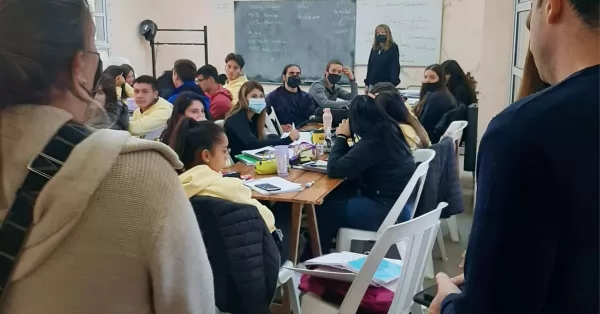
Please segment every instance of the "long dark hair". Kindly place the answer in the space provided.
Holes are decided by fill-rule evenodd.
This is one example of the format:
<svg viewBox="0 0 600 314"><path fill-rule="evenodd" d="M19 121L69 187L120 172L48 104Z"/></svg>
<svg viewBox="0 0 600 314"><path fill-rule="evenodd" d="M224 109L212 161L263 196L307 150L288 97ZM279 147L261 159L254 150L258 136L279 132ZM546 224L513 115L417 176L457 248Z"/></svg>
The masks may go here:
<svg viewBox="0 0 600 314"><path fill-rule="evenodd" d="M100 90L105 94L106 100L105 106L111 104L116 104L118 101L116 93L116 84L114 78L108 75L104 74L100 79L98 82L98 86L96 86L95 90Z"/></svg>
<svg viewBox="0 0 600 314"><path fill-rule="evenodd" d="M122 75L125 79L126 72L127 72L124 68L120 66L113 65L108 67L104 70L104 75L106 75L110 76L114 80L120 75ZM121 94L117 95L121 100L125 100L128 98L126 93L125 88L121 88Z"/></svg>
<svg viewBox="0 0 600 314"><path fill-rule="evenodd" d="M174 71L170 70L168 71L164 71L162 75L157 78L158 84L158 86L159 96L166 99L172 94L175 88L172 77Z"/></svg>
<svg viewBox="0 0 600 314"><path fill-rule="evenodd" d="M129 73L133 73L134 79L135 77L135 72L132 66L128 64L122 64L121 66L125 72L124 73L124 78L126 79L129 74Z"/></svg>
<svg viewBox="0 0 600 314"><path fill-rule="evenodd" d="M248 95L252 90L257 89L264 94L264 90L263 86L259 83L255 81L247 81L240 87L239 93L238 102L232 106L232 107L225 117L225 120L239 112L242 111L246 112L249 111L249 104L247 98ZM257 126L257 130L258 138L262 140L266 138L266 134L264 126L267 118L266 110L262 110L264 111L258 115Z"/></svg>
<svg viewBox="0 0 600 314"><path fill-rule="evenodd" d="M177 135L174 131L176 127L179 123L182 118L184 118L186 109L191 105L193 101L197 101L201 102L204 106L201 96L193 92L182 92L176 99L173 104L172 114L170 118L167 123L167 127L161 136L161 142L166 143L170 142L172 140L172 136L176 136ZM210 119L209 112L205 110L205 115L207 119Z"/></svg>
<svg viewBox="0 0 600 314"><path fill-rule="evenodd" d="M92 104L92 99L88 94L80 95L73 85L70 65L73 59L78 53L85 51L89 28L93 22L87 1L36 1L33 9L30 1L8 0L0 3L0 111L11 106L25 104L47 105L51 103L53 93L70 91L78 98ZM20 25L17 34L14 25ZM90 55L93 61L98 57Z"/></svg>
<svg viewBox="0 0 600 314"><path fill-rule="evenodd" d="M446 92L444 93L450 94L450 93L446 85L446 74L443 68L440 64L433 64L425 68L424 72L428 70L435 72L439 79L436 85L440 88L436 91ZM420 94L420 99L418 103L415 107L414 111L417 117L420 117L422 113L429 94L422 84Z"/></svg>
<svg viewBox="0 0 600 314"><path fill-rule="evenodd" d="M359 136L361 141L375 141L388 148L391 154L398 153L411 152L397 122L392 119L381 107L379 107L371 97L364 95L354 97L350 104L349 115L350 125L352 132Z"/></svg>
<svg viewBox="0 0 600 314"><path fill-rule="evenodd" d="M530 49L528 50L523 71L523 75L519 89L516 101L543 90L549 87L550 85L541 79L533 56Z"/></svg>
<svg viewBox="0 0 600 314"><path fill-rule="evenodd" d="M397 92L392 93L390 92L381 92L383 93L378 93L375 99L375 103L381 108L393 119L399 124L406 124L411 126L415 131L420 140L419 145L420 148L425 148L429 146L429 138L427 132L421 124L408 110L401 95Z"/></svg>
<svg viewBox="0 0 600 314"><path fill-rule="evenodd" d="M461 87L465 88L468 92L469 96L469 103L464 105L468 106L472 104L477 103L477 98L475 90L471 82L463 70L460 66L457 61L453 60L446 60L441 65L447 75L450 75L450 79L448 80L446 85L451 93L454 94L457 88Z"/></svg>
<svg viewBox="0 0 600 314"><path fill-rule="evenodd" d="M214 145L218 143L225 134L223 128L212 121L198 121L188 118L182 118L179 122L175 130L176 131L172 139L168 144L177 154L180 160L184 165L184 169L188 170L198 165L204 164L201 158L197 158L197 153L206 149L212 152Z"/></svg>

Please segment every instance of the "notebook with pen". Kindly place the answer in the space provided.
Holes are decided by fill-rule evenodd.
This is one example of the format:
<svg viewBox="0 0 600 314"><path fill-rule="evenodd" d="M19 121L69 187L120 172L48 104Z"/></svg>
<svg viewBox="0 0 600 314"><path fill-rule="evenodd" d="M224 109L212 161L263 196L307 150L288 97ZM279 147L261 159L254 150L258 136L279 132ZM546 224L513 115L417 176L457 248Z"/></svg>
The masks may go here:
<svg viewBox="0 0 600 314"><path fill-rule="evenodd" d="M308 162L298 165L292 166L292 168L297 169L308 171L318 172L327 174L327 161L323 161L319 160L318 161L314 161Z"/></svg>

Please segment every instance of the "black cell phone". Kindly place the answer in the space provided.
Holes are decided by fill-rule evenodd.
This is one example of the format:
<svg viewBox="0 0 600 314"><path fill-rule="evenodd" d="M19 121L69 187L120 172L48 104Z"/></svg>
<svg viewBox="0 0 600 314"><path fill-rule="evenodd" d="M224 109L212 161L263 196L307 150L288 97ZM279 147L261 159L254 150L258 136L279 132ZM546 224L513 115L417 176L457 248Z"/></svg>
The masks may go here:
<svg viewBox="0 0 600 314"><path fill-rule="evenodd" d="M421 305L428 307L432 304L431 303L437 294L437 285L433 285L429 287L418 293L413 297L413 301L418 304Z"/></svg>
<svg viewBox="0 0 600 314"><path fill-rule="evenodd" d="M254 186L260 189L264 190L268 192L278 191L282 189L278 187L268 183L264 183L266 184L257 184Z"/></svg>

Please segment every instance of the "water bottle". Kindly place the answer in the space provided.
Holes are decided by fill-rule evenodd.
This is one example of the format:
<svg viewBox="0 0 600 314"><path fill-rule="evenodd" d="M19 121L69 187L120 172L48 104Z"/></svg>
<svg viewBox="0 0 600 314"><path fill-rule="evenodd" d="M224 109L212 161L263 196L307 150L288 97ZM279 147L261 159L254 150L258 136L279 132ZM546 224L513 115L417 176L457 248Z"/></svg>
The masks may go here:
<svg viewBox="0 0 600 314"><path fill-rule="evenodd" d="M324 109L323 110L323 124L325 132L326 137L329 138L330 138L331 135L332 123L333 118L331 113L331 109L330 108L326 108Z"/></svg>

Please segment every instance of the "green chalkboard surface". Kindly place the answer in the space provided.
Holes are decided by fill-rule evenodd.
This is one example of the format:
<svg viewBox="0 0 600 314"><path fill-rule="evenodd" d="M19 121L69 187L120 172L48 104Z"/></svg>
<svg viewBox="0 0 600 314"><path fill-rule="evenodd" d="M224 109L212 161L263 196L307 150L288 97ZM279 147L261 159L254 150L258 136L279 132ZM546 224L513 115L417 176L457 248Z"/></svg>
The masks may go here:
<svg viewBox="0 0 600 314"><path fill-rule="evenodd" d="M263 82L281 82L281 73L284 66L291 63L297 64L301 67L303 80L308 82L320 79L323 75L327 62L333 59L338 59L347 66L353 68L356 30L356 5L355 0L325 0L297 1L243 1L235 2L235 45L236 53L242 54L246 62L244 72L251 79Z"/></svg>

